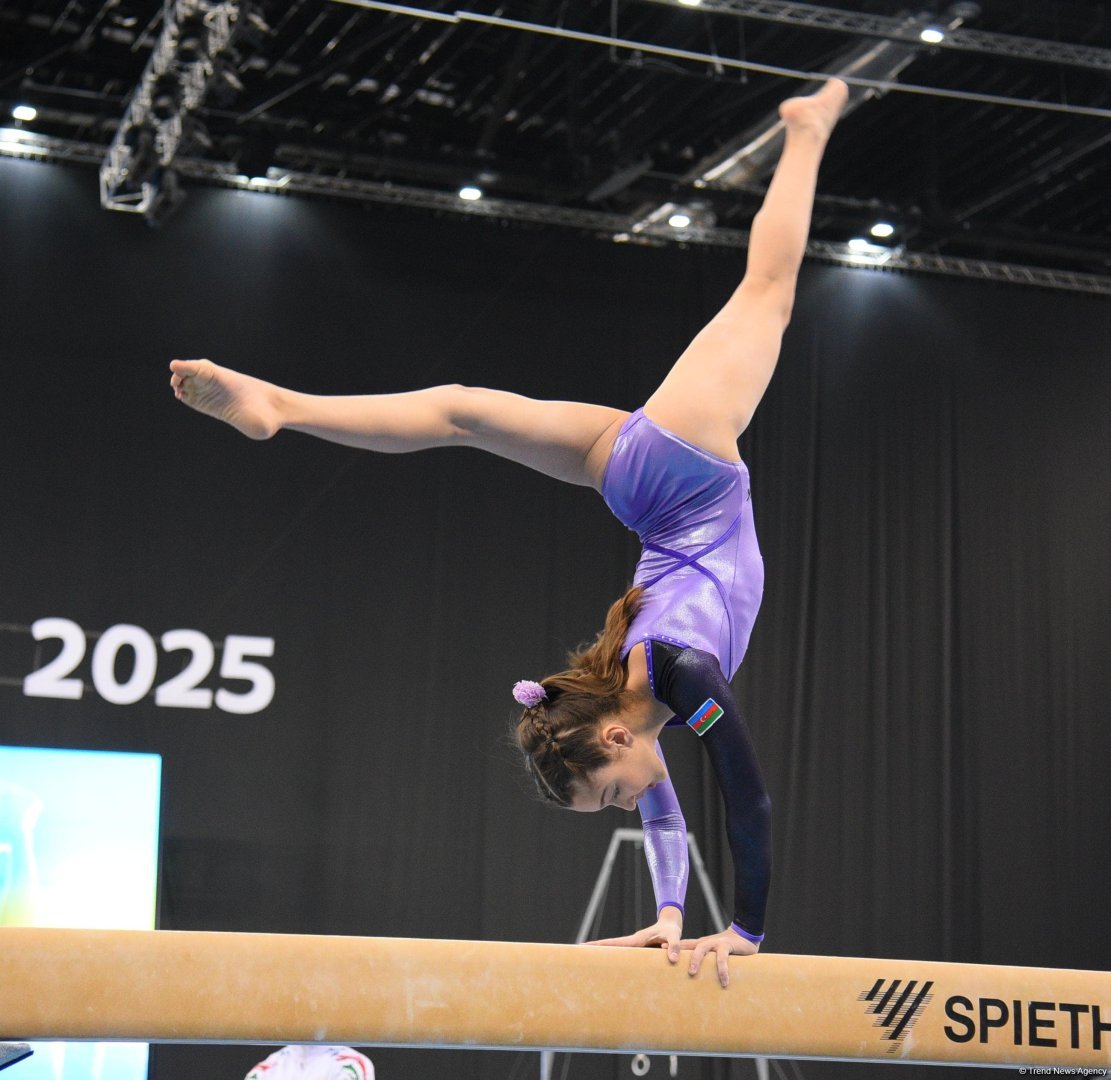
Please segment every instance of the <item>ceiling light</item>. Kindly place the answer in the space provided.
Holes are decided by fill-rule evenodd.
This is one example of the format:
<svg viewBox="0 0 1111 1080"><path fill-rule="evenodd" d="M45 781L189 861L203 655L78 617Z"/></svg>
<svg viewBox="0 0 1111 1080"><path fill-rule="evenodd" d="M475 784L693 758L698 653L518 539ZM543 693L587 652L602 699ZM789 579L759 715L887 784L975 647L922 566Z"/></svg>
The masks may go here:
<svg viewBox="0 0 1111 1080"><path fill-rule="evenodd" d="M483 194L482 190L477 187L472 185L468 185L461 188L458 193L458 197L465 201L476 201L482 198Z"/></svg>
<svg viewBox="0 0 1111 1080"><path fill-rule="evenodd" d="M271 167L265 176L248 176L244 173L227 177L239 186L251 190L274 191L285 187L289 184L293 175L287 172L283 173L278 169Z"/></svg>
<svg viewBox="0 0 1111 1080"><path fill-rule="evenodd" d="M872 236L878 238L887 238L893 235L895 230L893 225L887 222L881 221L875 223L870 230Z"/></svg>
<svg viewBox="0 0 1111 1080"><path fill-rule="evenodd" d="M33 107L25 105L16 105L12 111L12 117L19 121L33 121L38 115L37 110Z"/></svg>
<svg viewBox="0 0 1111 1080"><path fill-rule="evenodd" d="M669 226L676 229L683 229L688 228L691 224L691 218L686 212L675 212L668 219Z"/></svg>
<svg viewBox="0 0 1111 1080"><path fill-rule="evenodd" d="M924 42L930 44L936 44L941 43L946 38L943 30L935 26L931 26L924 29L920 32L920 39Z"/></svg>
<svg viewBox="0 0 1111 1080"><path fill-rule="evenodd" d="M846 255L849 262L871 265L882 265L892 258L898 251L882 244L876 244L860 237L849 240L846 246Z"/></svg>

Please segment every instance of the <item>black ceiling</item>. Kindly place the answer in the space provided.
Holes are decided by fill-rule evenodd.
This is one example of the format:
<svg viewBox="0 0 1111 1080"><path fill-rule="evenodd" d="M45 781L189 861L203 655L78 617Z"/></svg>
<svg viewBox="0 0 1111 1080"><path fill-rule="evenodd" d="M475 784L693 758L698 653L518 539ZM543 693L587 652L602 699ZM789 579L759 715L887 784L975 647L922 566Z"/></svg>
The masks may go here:
<svg viewBox="0 0 1111 1080"><path fill-rule="evenodd" d="M835 71L849 50L883 39L803 24L821 8L888 17L931 12L942 22L951 5L925 2L909 9L896 0L845 0L844 5L765 4L799 17L787 22L647 0L474 0L464 11L502 21L441 21L325 0L259 5L269 30L253 28L236 41L239 90L221 80L196 113L212 142L187 153L258 174L270 165L316 176L380 182L452 196L464 182L478 183L489 196L540 207L599 212L636 221L662 203L700 201L722 228L744 228L758 202L766 175L726 191L693 185L698 165L757 125L803 82L707 61L711 56L808 72ZM917 46L898 82L959 92L957 97L891 91L863 103L839 128L823 168L813 234L820 240L843 242L884 216L898 227L892 241L911 251L1111 275L1111 4L1089 0L981 0L963 30L1024 38L1010 51ZM0 0L0 125L21 102L39 110L23 128L62 140L108 147L162 27L161 4L138 0ZM650 44L652 52L539 32L537 26ZM985 95L1107 112L1105 116L977 100ZM1045 42L1087 47L1037 60L1030 57ZM413 7L452 14L461 4L427 0ZM658 49L688 50L694 56L663 55ZM529 23L533 30L506 26L505 19Z"/></svg>

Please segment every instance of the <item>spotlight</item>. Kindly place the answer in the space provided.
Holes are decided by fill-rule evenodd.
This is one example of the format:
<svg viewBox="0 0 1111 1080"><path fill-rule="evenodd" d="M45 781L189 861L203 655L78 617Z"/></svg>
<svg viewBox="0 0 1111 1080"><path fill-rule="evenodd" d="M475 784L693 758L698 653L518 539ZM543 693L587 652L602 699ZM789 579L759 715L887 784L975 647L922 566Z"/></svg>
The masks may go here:
<svg viewBox="0 0 1111 1080"><path fill-rule="evenodd" d="M873 237L880 238L887 238L893 235L895 230L893 225L887 222L881 221L875 223L871 228L870 232Z"/></svg>
<svg viewBox="0 0 1111 1080"><path fill-rule="evenodd" d="M669 226L676 229L683 229L688 228L691 224L691 217L686 212L674 212L668 219Z"/></svg>
<svg viewBox="0 0 1111 1080"><path fill-rule="evenodd" d="M945 40L945 34L943 30L935 26L931 26L924 29L920 32L920 39L924 42L930 44L938 44Z"/></svg>
<svg viewBox="0 0 1111 1080"><path fill-rule="evenodd" d="M864 238L859 237L849 240L846 246L848 259L853 262L874 265L881 265L889 261L896 252L891 248L885 245L872 243Z"/></svg>
<svg viewBox="0 0 1111 1080"><path fill-rule="evenodd" d="M33 107L25 105L16 105L12 111L12 116L15 120L22 121L33 121L38 115L37 110Z"/></svg>
<svg viewBox="0 0 1111 1080"><path fill-rule="evenodd" d="M461 188L458 193L458 197L465 201L477 201L483 197L483 193L481 189L472 185L468 185Z"/></svg>
<svg viewBox="0 0 1111 1080"><path fill-rule="evenodd" d="M292 177L289 173L281 174L279 169L270 168L266 176L247 177L243 175L235 177L240 186L250 190L274 192L288 186Z"/></svg>
<svg viewBox="0 0 1111 1080"><path fill-rule="evenodd" d="M693 7L697 7L701 6L702 0L677 0L681 6Z"/></svg>

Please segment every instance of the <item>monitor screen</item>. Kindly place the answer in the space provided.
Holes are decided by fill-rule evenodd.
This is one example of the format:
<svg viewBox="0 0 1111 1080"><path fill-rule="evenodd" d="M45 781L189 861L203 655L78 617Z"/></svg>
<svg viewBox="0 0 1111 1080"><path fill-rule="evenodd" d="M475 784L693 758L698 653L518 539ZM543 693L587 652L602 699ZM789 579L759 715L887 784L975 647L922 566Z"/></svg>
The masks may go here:
<svg viewBox="0 0 1111 1080"><path fill-rule="evenodd" d="M153 929L156 914L161 764L159 755L0 746L0 925L120 929ZM148 1051L146 1044L104 1043L32 1043L34 1055L17 1066L21 1080L146 1080Z"/></svg>

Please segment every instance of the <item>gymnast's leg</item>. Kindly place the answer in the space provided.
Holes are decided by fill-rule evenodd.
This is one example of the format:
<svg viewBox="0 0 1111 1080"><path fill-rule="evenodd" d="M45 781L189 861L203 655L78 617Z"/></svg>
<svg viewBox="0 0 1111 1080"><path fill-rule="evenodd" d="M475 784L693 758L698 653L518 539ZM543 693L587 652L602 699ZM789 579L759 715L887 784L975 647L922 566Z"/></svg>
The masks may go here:
<svg viewBox="0 0 1111 1080"><path fill-rule="evenodd" d="M611 438L604 437L615 431L628 414L621 410L575 402L536 400L503 391L448 385L389 395L323 396L298 393L203 360L173 360L171 385L177 398L198 411L224 421L252 439L266 439L286 428L345 445L387 453L403 453L437 446L468 445L505 457L551 476L576 484L599 487Z"/></svg>
<svg viewBox="0 0 1111 1080"><path fill-rule="evenodd" d="M738 460L736 441L749 422L772 376L792 307L797 276L805 250L819 165L828 139L847 99L847 87L840 80L830 80L816 95L789 99L779 107L786 131L785 146L763 203L752 224L745 278L724 307L697 336L644 407L646 414L664 427L722 457Z"/></svg>

